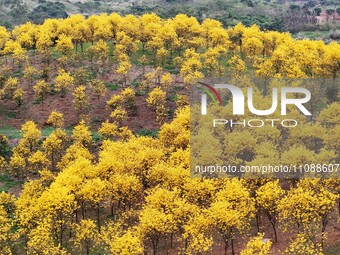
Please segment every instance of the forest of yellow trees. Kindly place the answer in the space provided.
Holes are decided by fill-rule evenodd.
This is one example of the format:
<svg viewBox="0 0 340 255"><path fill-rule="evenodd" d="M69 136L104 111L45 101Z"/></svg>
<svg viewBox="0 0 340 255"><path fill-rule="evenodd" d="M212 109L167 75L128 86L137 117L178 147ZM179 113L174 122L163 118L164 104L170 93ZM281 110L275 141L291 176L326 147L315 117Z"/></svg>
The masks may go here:
<svg viewBox="0 0 340 255"><path fill-rule="evenodd" d="M211 84L222 81L228 77L243 88L251 84L251 76L265 81L274 78L276 83L268 86L283 86L286 78L313 79L332 81L330 86L324 88L321 83L310 88L317 99L311 107L316 114L315 118L296 117L301 121L302 128L295 131L277 127L267 128L263 131L235 129L224 134L224 146L217 147L224 160L229 160L234 164L253 164L260 162L296 164L315 160L339 165L340 153L340 110L338 77L340 73L340 44L335 42L327 44L321 41L296 40L288 33L261 30L255 25L247 28L241 24L226 29L216 20L206 19L200 24L195 18L180 14L171 19L162 19L154 14L120 16L114 13L90 16L86 19L78 14L65 19L48 19L41 25L25 23L9 31L0 26L0 108L15 112L22 117L15 123L21 127L21 138L13 145L11 140L0 132L0 175L6 175L23 183L19 190L0 193L0 254L59 255L63 254L168 255L174 254L307 255L321 255L326 253L328 247L335 244L340 232L340 186L337 178L274 179L270 178L191 178L190 173L190 149L204 153L204 148L190 148L190 140L197 130L190 127L189 87L203 81ZM149 123L157 134L150 136L141 135L136 119ZM47 136L41 132L47 125L52 130ZM1 116L0 124L12 121ZM39 112L36 116L29 115L30 109ZM261 98L263 92L260 88L256 97Z"/></svg>

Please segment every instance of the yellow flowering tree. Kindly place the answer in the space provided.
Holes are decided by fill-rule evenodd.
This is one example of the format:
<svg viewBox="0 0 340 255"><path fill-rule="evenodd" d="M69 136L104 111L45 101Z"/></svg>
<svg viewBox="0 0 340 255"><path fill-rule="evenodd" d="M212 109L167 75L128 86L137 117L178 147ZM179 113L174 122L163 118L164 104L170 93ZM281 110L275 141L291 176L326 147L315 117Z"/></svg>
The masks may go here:
<svg viewBox="0 0 340 255"><path fill-rule="evenodd" d="M146 101L147 101L148 105L156 114L156 119L159 124L161 124L166 116L166 110L167 112L166 105L166 94L161 88L157 87L155 89L150 92L148 97Z"/></svg>
<svg viewBox="0 0 340 255"><path fill-rule="evenodd" d="M59 92L64 96L67 92L68 91L72 89L74 85L74 78L67 72L63 69L59 69L58 71L58 75L55 79L55 89L58 93Z"/></svg>

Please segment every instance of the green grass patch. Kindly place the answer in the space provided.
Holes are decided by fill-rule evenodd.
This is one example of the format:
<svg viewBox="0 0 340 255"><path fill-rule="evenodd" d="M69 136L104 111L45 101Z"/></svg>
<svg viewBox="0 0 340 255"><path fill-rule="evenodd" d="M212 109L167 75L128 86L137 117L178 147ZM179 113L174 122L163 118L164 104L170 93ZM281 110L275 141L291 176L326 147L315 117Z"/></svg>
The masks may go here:
<svg viewBox="0 0 340 255"><path fill-rule="evenodd" d="M131 84L133 87L138 88L140 84L140 81L137 79L135 79Z"/></svg>
<svg viewBox="0 0 340 255"><path fill-rule="evenodd" d="M46 137L50 135L55 129L56 128L51 127L47 127L41 130L42 134L42 136L45 136Z"/></svg>
<svg viewBox="0 0 340 255"><path fill-rule="evenodd" d="M20 130L18 129L13 128L13 127L6 126L4 127L0 127L0 134L1 134L5 135L8 139L12 140L13 139L20 139L22 138L22 134ZM41 130L42 136L44 137L48 137L55 129L52 127L46 127L42 129ZM63 130L65 131L67 135L71 135L72 131L72 129L67 129Z"/></svg>
<svg viewBox="0 0 340 255"><path fill-rule="evenodd" d="M118 84L114 83L106 83L105 85L109 90L114 91L118 90L119 88Z"/></svg>
<svg viewBox="0 0 340 255"><path fill-rule="evenodd" d="M95 142L97 142L101 140L101 136L97 133L99 132L92 132L92 137Z"/></svg>
<svg viewBox="0 0 340 255"><path fill-rule="evenodd" d="M8 190L18 185L20 185L23 183L20 181L15 180L10 177L6 175L0 175L0 193L3 192L8 192Z"/></svg>
<svg viewBox="0 0 340 255"><path fill-rule="evenodd" d="M4 116L8 118L16 118L17 114L18 113L9 111L3 107L0 107L0 115Z"/></svg>
<svg viewBox="0 0 340 255"><path fill-rule="evenodd" d="M36 105L37 104L41 104L42 103L41 99L36 99L31 103Z"/></svg>
<svg viewBox="0 0 340 255"><path fill-rule="evenodd" d="M176 94L174 95L172 95L168 97L168 101L169 100L173 102L176 102L178 97L178 95Z"/></svg>
<svg viewBox="0 0 340 255"><path fill-rule="evenodd" d="M138 90L137 92L136 90L136 95L139 96L144 96L148 95L149 92L145 90Z"/></svg>
<svg viewBox="0 0 340 255"><path fill-rule="evenodd" d="M302 39L306 38L311 39L319 39L323 40L329 38L330 32L331 31L326 31L317 30L313 31L300 31L292 34L295 39Z"/></svg>
<svg viewBox="0 0 340 255"><path fill-rule="evenodd" d="M21 139L22 137L21 131L17 129L7 126L3 127L0 127L0 134L2 134L6 136L7 138L11 140L12 139Z"/></svg>
<svg viewBox="0 0 340 255"><path fill-rule="evenodd" d="M182 91L186 88L183 86L174 86L171 88L171 92L175 92L173 93L180 91Z"/></svg>
<svg viewBox="0 0 340 255"><path fill-rule="evenodd" d="M51 52L51 55L54 60L58 59L62 56L62 52L61 54L60 52L55 49L57 48L53 48Z"/></svg>
<svg viewBox="0 0 340 255"><path fill-rule="evenodd" d="M47 137L56 129L53 127L46 127L42 129L41 130L42 136ZM62 129L66 132L67 136L70 136L72 133L73 129L69 128L65 129Z"/></svg>
<svg viewBox="0 0 340 255"><path fill-rule="evenodd" d="M153 129L142 129L138 131L137 134L137 135L142 136L146 136L156 138L158 136L159 130L160 129L151 130Z"/></svg>

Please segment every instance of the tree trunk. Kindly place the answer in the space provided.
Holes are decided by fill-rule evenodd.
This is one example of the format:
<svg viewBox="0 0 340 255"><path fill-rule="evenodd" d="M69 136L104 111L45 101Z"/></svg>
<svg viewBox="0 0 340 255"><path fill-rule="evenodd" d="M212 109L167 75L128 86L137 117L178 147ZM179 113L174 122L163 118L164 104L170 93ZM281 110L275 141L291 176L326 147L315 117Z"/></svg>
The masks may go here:
<svg viewBox="0 0 340 255"><path fill-rule="evenodd" d="M234 244L234 240L232 237L231 242L232 255L235 255Z"/></svg>
<svg viewBox="0 0 340 255"><path fill-rule="evenodd" d="M86 254L89 255L90 253L89 245L87 243L86 248Z"/></svg>
<svg viewBox="0 0 340 255"><path fill-rule="evenodd" d="M52 171L55 171L56 169L56 164L54 154L52 151L51 159L52 167Z"/></svg>
<svg viewBox="0 0 340 255"><path fill-rule="evenodd" d="M271 222L273 228L274 234L274 242L277 243L278 241L278 239L276 227L274 222Z"/></svg>
<svg viewBox="0 0 340 255"><path fill-rule="evenodd" d="M173 248L173 233L171 233L170 236L170 248Z"/></svg>
<svg viewBox="0 0 340 255"><path fill-rule="evenodd" d="M255 217L256 219L256 221L257 233L261 232L260 231L260 214L261 213L257 212Z"/></svg>
<svg viewBox="0 0 340 255"><path fill-rule="evenodd" d="M114 204L112 201L111 208L111 215L113 218L114 214Z"/></svg>
<svg viewBox="0 0 340 255"><path fill-rule="evenodd" d="M225 242L224 255L227 255L228 248L228 244L226 243Z"/></svg>
<svg viewBox="0 0 340 255"><path fill-rule="evenodd" d="M227 255L228 247L229 249L229 244L230 236L229 236L226 234L224 234L223 237L225 245L224 250L224 255Z"/></svg>
<svg viewBox="0 0 340 255"><path fill-rule="evenodd" d="M154 238L152 239L152 243L153 255L156 255L158 246L159 237Z"/></svg>
<svg viewBox="0 0 340 255"><path fill-rule="evenodd" d="M324 246L324 237L326 229L327 221L327 216L324 216L322 220L322 228L321 233L322 231L321 235L322 233L321 240L321 248L323 252Z"/></svg>
<svg viewBox="0 0 340 255"><path fill-rule="evenodd" d="M271 216L269 212L267 212L268 218L272 226L274 233L274 242L277 243L278 241L276 226L276 222L275 218Z"/></svg>
<svg viewBox="0 0 340 255"><path fill-rule="evenodd" d="M99 233L100 233L100 206L98 203L97 208L97 225Z"/></svg>
<svg viewBox="0 0 340 255"><path fill-rule="evenodd" d="M84 202L82 202L81 205L82 218L84 221L85 217L85 209Z"/></svg>

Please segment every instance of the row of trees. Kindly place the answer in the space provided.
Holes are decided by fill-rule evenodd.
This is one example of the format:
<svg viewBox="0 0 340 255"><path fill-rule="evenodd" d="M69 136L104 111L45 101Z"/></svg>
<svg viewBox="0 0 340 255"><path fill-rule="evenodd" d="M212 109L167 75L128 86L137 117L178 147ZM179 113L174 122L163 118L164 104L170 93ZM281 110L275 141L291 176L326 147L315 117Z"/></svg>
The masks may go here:
<svg viewBox="0 0 340 255"><path fill-rule="evenodd" d="M124 86L131 82L130 77L133 73L137 73L137 81L146 92L151 88L150 83L160 84L168 89L176 83L184 81L187 85L205 77L214 82L214 78L232 74L236 77L246 71L265 78L272 77L327 77L334 78L338 76L340 68L339 44L333 43L327 45L320 41L294 40L289 34L283 33L262 31L255 25L248 28L240 24L225 30L217 20L207 19L200 24L195 18L179 15L172 19L164 20L153 14L146 14L140 17L129 15L123 17L114 13L109 16L104 14L86 19L79 14L66 19L48 19L41 26L28 23L15 27L11 32L0 26L0 49L3 56L2 80L0 80L1 98L15 101L19 106L24 98L25 90L30 90L33 84L37 100L42 100L51 92L59 92L64 95L68 90L73 92L73 84L77 85L76 98L80 98L84 91L84 85L88 90L93 83L95 94L99 97L104 95L103 78L106 73L114 71L119 82ZM93 74L99 78L89 81L86 77L87 73L79 65L89 64ZM10 77L15 71L22 75L23 80L16 80ZM58 75L52 68L51 63L59 67ZM182 80L166 72L179 73ZM156 67L155 71L147 71L150 65ZM23 89L24 82L29 84L28 89ZM52 62L57 53L58 62ZM37 64L36 53L41 58ZM44 79L46 83L37 79ZM139 66L136 70L132 67Z"/></svg>
<svg viewBox="0 0 340 255"><path fill-rule="evenodd" d="M2 39L0 45L3 54L18 60L26 59L26 51L30 49L36 49L45 56L49 54L54 46L62 54L69 57L73 51L82 51L87 43L95 44L88 50L93 51L98 60L106 61L110 46L114 50L115 61L118 65L116 69L117 74L125 75L131 69L131 60L137 58L142 66L146 59L157 61L158 65L170 64L179 66L184 76L186 70L185 66L193 65L192 60L198 57L198 62L194 66L197 70L206 67L214 70L221 65L229 52L236 55L241 54L242 58L253 65L256 71L267 69L270 62L273 67L269 70L278 75L286 68L285 61L294 62L297 70L303 75L316 77L335 76L339 70L337 66L339 60L338 51L338 44L334 43L327 45L319 41L294 41L289 34L274 32L262 32L256 25L247 28L240 24L224 30L221 23L215 20L207 19L200 24L195 18L180 14L173 19L163 20L154 14L146 14L140 17L129 15L122 17L115 13L108 15L92 16L86 20L80 14L61 20L48 19L40 26L27 23L16 27L12 32L8 32L5 28L1 28ZM281 59L282 51L289 55L289 58ZM195 52L195 57L189 52ZM291 75L289 72L282 75Z"/></svg>

